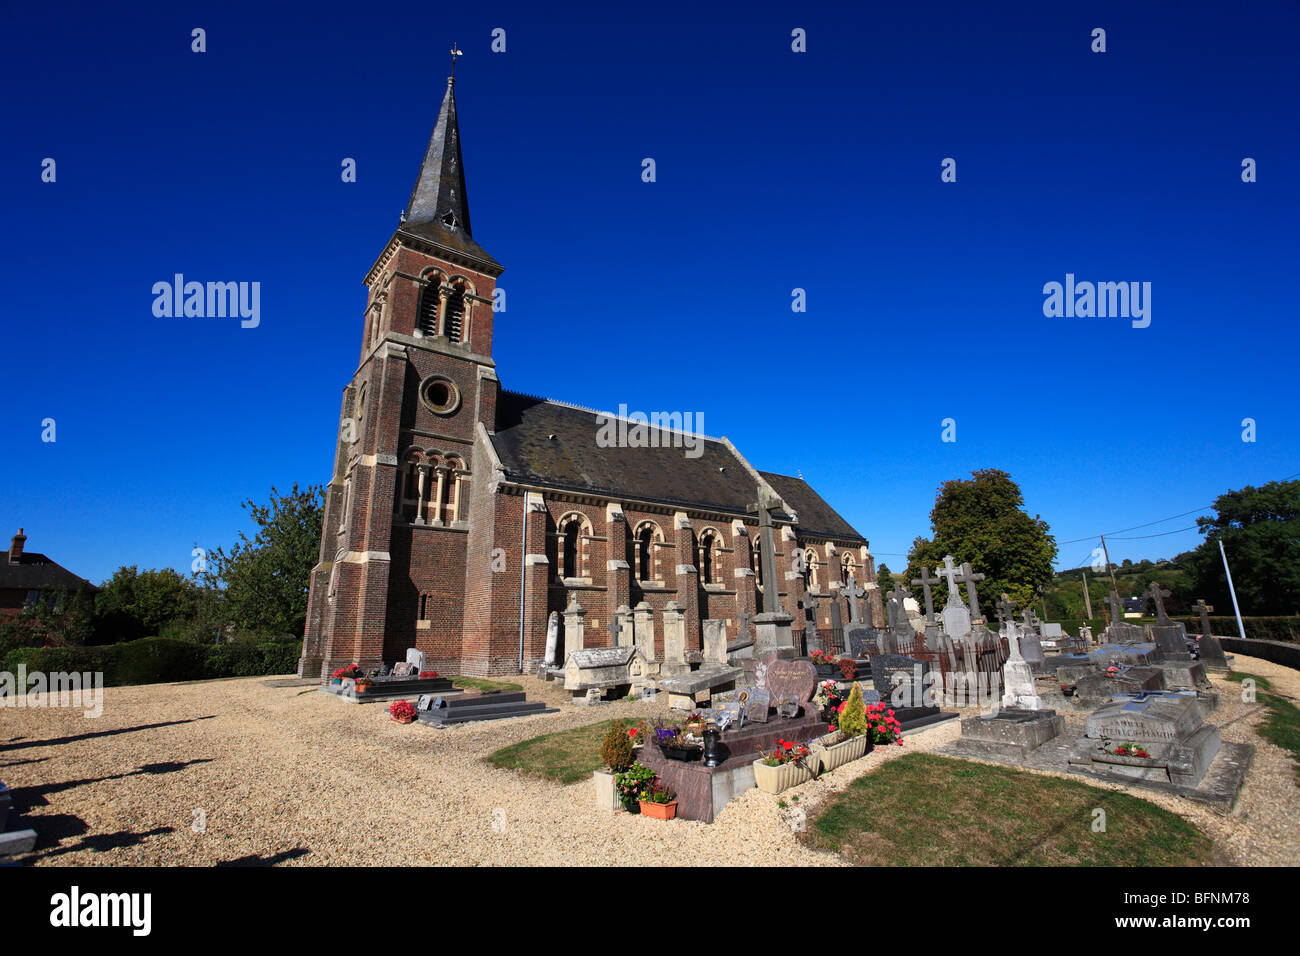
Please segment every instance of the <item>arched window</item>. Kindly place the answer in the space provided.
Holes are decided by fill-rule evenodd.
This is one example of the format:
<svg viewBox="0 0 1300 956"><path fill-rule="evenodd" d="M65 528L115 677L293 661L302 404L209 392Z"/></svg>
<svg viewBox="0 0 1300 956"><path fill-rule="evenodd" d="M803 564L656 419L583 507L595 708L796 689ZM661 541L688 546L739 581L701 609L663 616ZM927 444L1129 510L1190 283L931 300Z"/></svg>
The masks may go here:
<svg viewBox="0 0 1300 956"><path fill-rule="evenodd" d="M764 585L761 555L761 538L755 537L752 542L751 547L752 566L755 574L756 584L760 588Z"/></svg>
<svg viewBox="0 0 1300 956"><path fill-rule="evenodd" d="M647 582L658 580L655 571L655 559L654 546L661 536L656 525L652 522L647 521L638 526L635 536L636 546L636 575L638 580Z"/></svg>
<svg viewBox="0 0 1300 956"><path fill-rule="evenodd" d="M574 512L561 518L557 525L557 555L558 563L557 572L560 579L586 578L589 542L592 531L591 523L582 513Z"/></svg>
<svg viewBox="0 0 1300 956"><path fill-rule="evenodd" d="M438 334L438 320L440 296L440 284L439 277L435 274L429 277L421 292L417 314L416 327L423 336L432 337Z"/></svg>
<svg viewBox="0 0 1300 956"><path fill-rule="evenodd" d="M700 574L700 579L703 584L718 584L721 573L720 561L721 557L721 541L720 536L716 530L710 528L705 530L700 537L698 547L699 555L698 562Z"/></svg>
<svg viewBox="0 0 1300 956"><path fill-rule="evenodd" d="M842 570L842 580L846 585L851 575L857 582L856 563L851 554L846 553L843 557L841 562Z"/></svg>
<svg viewBox="0 0 1300 956"><path fill-rule="evenodd" d="M452 284L450 291L447 295L444 328L444 333L450 342L460 342L462 337L466 303L464 282L458 280Z"/></svg>
<svg viewBox="0 0 1300 956"><path fill-rule="evenodd" d="M820 593L820 584L818 570L818 561L816 553L813 549L808 549L805 553L804 585L807 592Z"/></svg>

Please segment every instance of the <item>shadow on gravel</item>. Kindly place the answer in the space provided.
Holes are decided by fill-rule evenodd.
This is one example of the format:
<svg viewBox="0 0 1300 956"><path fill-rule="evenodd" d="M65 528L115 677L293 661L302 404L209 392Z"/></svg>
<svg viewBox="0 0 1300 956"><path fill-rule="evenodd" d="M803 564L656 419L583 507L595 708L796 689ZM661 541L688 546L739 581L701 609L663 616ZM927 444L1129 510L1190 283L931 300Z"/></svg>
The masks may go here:
<svg viewBox="0 0 1300 956"><path fill-rule="evenodd" d="M86 778L17 788L12 791L14 805L23 807L42 806L48 803L47 796L85 785L112 780L117 780L140 775L155 775L176 772L192 765L211 762L216 758L198 758L183 762L169 762L144 765L140 768L126 773L110 775L97 778Z"/></svg>
<svg viewBox="0 0 1300 956"><path fill-rule="evenodd" d="M30 758L18 760L6 761L0 761L0 767L11 767L42 762L48 761L49 757L43 757L39 758Z"/></svg>
<svg viewBox="0 0 1300 956"><path fill-rule="evenodd" d="M40 740L26 740L22 738L12 738L10 742L0 745L0 752L44 746L54 746L78 741L185 724L201 720L214 719L216 715L205 715L207 716L116 729Z"/></svg>
<svg viewBox="0 0 1300 956"><path fill-rule="evenodd" d="M284 851L266 857L255 855L251 855L227 861L223 861L215 864L216 867L258 867L273 866L279 863L309 855L310 850L302 847L298 847L291 850Z"/></svg>
<svg viewBox="0 0 1300 956"><path fill-rule="evenodd" d="M68 845L55 847L50 845L61 838L53 835L45 823L53 817L42 817L36 820L38 837L37 848L27 862L52 859L62 855L87 850L106 852L132 846L143 842L146 838L175 832L173 827L159 827L146 831L139 832L125 831L89 836ZM82 833L87 828L85 822L73 817L82 827Z"/></svg>

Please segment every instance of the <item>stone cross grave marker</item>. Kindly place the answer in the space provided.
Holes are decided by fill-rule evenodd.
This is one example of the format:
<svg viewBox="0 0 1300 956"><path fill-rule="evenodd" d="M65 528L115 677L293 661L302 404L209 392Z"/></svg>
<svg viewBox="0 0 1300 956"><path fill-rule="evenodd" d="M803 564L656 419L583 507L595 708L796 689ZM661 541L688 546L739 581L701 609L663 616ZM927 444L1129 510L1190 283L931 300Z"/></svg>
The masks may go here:
<svg viewBox="0 0 1300 956"><path fill-rule="evenodd" d="M1207 605L1203 599L1198 599L1195 609L1198 613L1200 617L1202 636L1210 636L1211 632L1208 618L1208 614L1214 611L1213 606Z"/></svg>
<svg viewBox="0 0 1300 956"><path fill-rule="evenodd" d="M948 604L964 604L957 587L957 577L960 571L954 564L953 555L946 555L944 559L944 568L936 569L936 573L947 580L949 592L948 599Z"/></svg>
<svg viewBox="0 0 1300 956"><path fill-rule="evenodd" d="M782 610L778 598L779 585L777 579L771 513L781 505L780 500L761 491L757 504L749 505L747 511L758 514L760 535L760 558L764 586L763 591L763 613L775 613Z"/></svg>
<svg viewBox="0 0 1300 956"><path fill-rule="evenodd" d="M843 649L844 645L844 631L841 611L838 602L832 602L830 606L831 610L832 634L832 642L836 653Z"/></svg>
<svg viewBox="0 0 1300 956"><path fill-rule="evenodd" d="M970 563L965 561L960 568L961 576L960 580L966 585L969 604L971 611L972 621L976 623L983 623L982 615L979 607L977 591L975 586L977 582L985 580L986 576L982 573L975 573Z"/></svg>
<svg viewBox="0 0 1300 956"><path fill-rule="evenodd" d="M1014 613L1018 603L1010 600L1009 595L1003 592L997 606L997 616L1000 623L1005 623L1009 621L1014 622Z"/></svg>
<svg viewBox="0 0 1300 956"><path fill-rule="evenodd" d="M1162 598L1171 596L1171 591L1162 588L1158 582L1152 582L1149 591L1152 598L1155 603L1157 611L1157 625L1167 625L1172 623L1167 615Z"/></svg>
<svg viewBox="0 0 1300 956"><path fill-rule="evenodd" d="M851 573L843 592L849 598L850 624L853 625L861 623L861 618L859 608L859 599L867 592L856 584L854 576Z"/></svg>
<svg viewBox="0 0 1300 956"><path fill-rule="evenodd" d="M928 567L922 567L920 578L912 580L911 584L922 586L926 613L925 619L927 624L932 624L936 623L933 607L932 585L940 583L940 578L932 578Z"/></svg>

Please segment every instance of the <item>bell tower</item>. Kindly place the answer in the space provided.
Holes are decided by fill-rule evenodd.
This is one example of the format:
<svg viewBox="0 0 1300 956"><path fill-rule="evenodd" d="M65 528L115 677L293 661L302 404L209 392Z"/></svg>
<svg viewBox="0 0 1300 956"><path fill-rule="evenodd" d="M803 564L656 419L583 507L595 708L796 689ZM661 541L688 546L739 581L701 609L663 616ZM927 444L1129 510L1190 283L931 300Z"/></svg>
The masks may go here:
<svg viewBox="0 0 1300 956"><path fill-rule="evenodd" d="M459 660L474 443L480 428L493 431L499 385L492 356L493 306L496 279L504 269L472 237L454 90L455 47L452 71L409 201L398 227L365 277L367 295L358 368L343 392L333 474L327 488L320 558L312 572L300 676L328 676L334 668L355 662L363 667L404 660L406 647L423 649L431 668L450 668Z"/></svg>

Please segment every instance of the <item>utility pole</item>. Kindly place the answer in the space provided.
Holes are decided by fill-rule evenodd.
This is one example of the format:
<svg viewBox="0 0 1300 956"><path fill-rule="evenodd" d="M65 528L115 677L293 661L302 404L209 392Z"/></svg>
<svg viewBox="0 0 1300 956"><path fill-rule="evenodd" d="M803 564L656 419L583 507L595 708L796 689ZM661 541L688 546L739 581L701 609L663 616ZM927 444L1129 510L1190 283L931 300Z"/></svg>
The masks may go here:
<svg viewBox="0 0 1300 956"><path fill-rule="evenodd" d="M1113 591L1118 594L1113 568L1110 561L1107 548L1103 534L1100 538L1112 586Z"/></svg>
<svg viewBox="0 0 1300 956"><path fill-rule="evenodd" d="M1093 617L1093 613L1088 586L1086 571L1082 571L1083 587L1083 592L1086 608L1087 617L1090 619Z"/></svg>
<svg viewBox="0 0 1300 956"><path fill-rule="evenodd" d="M1247 638L1244 632L1244 627L1229 567L1221 538L1219 539L1219 545L1233 603L1240 636L1243 641Z"/></svg>

